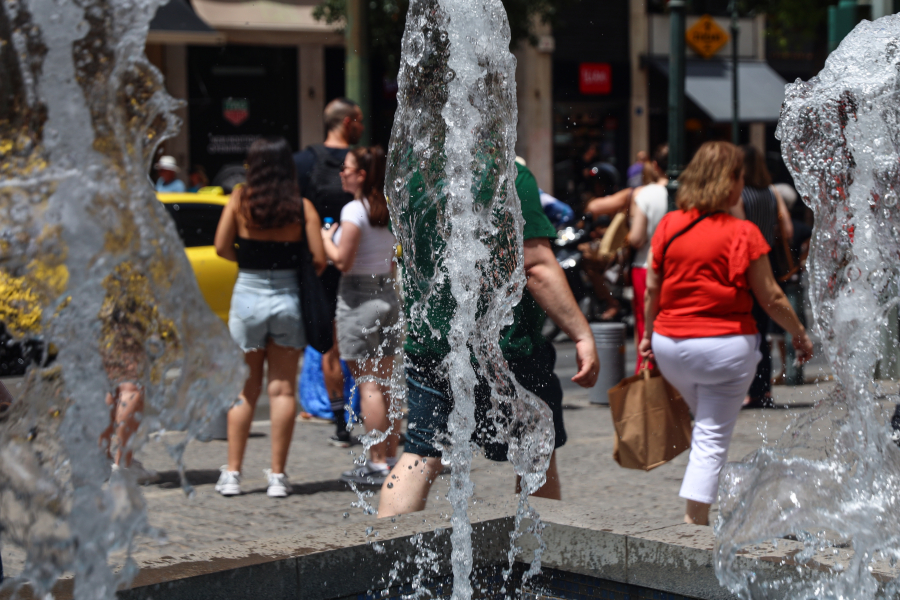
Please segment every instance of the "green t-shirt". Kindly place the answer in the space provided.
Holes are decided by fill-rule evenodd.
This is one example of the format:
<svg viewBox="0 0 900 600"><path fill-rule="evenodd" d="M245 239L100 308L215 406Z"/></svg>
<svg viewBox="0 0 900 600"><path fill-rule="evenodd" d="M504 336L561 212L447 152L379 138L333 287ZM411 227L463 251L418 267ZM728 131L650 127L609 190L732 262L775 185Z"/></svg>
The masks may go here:
<svg viewBox="0 0 900 600"><path fill-rule="evenodd" d="M402 262L406 268L406 261L413 260L422 281L405 281L406 313L410 325L405 347L406 353L441 358L450 352L446 337L456 304L450 292L449 282L435 283L433 279L435 269L434 255L443 251L444 243L436 231L437 215L435 203L428 203L424 197L411 194L409 208L412 214L417 216L412 224L416 249L403 248ZM529 356L543 341L541 331L546 315L526 289L521 301L514 309L514 323L502 331L501 348L506 358ZM532 173L525 167L516 162L517 174L515 183L524 220L523 239L556 238L556 231L542 209L537 183ZM432 294L425 315L409 314L415 305L425 294ZM420 175L413 177L411 189L420 189Z"/></svg>

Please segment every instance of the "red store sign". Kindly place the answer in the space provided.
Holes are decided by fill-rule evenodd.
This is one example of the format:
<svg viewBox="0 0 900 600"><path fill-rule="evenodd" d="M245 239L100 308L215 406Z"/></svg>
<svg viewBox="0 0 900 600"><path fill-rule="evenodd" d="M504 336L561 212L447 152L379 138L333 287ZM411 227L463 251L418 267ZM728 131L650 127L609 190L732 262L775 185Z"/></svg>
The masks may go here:
<svg viewBox="0 0 900 600"><path fill-rule="evenodd" d="M608 63L581 63L579 70L579 89L581 94L586 95L606 95L611 93L611 65Z"/></svg>

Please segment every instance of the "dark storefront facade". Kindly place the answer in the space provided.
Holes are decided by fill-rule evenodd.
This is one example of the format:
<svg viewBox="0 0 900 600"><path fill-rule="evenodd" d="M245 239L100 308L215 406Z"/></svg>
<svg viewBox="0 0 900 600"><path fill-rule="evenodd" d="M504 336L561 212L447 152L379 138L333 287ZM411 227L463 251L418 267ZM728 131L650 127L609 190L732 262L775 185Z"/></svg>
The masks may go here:
<svg viewBox="0 0 900 600"><path fill-rule="evenodd" d="M553 135L554 195L578 208L585 198L596 195L599 186L607 186L611 171L607 168L602 178L585 177L584 170L599 162L613 166L619 173L619 184L623 182L629 162L629 108L630 88L628 0L608 0L603 2L587 2L575 3L561 13L554 34L556 46L553 58Z"/></svg>
<svg viewBox="0 0 900 600"><path fill-rule="evenodd" d="M227 165L242 165L250 144L258 137L275 135L284 136L296 151L298 143L298 60L296 47L226 45L217 47L192 46L188 48L190 154L193 165L203 165L212 182Z"/></svg>

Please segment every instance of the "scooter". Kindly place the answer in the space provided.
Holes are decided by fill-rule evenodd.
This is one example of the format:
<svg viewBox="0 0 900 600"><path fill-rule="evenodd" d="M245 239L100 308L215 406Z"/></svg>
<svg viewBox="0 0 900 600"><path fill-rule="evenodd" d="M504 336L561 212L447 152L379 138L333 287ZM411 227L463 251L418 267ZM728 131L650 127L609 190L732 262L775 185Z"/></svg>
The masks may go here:
<svg viewBox="0 0 900 600"><path fill-rule="evenodd" d="M607 224L603 219L595 220L589 212L573 225L560 228L557 233L557 237L551 244L558 263L563 270L570 288L582 312L589 321L600 321L603 308L595 293L593 285L583 266L584 256L579 246L592 240L591 235L592 231ZM547 341L552 341L560 334L560 328L548 317L545 322L541 332Z"/></svg>

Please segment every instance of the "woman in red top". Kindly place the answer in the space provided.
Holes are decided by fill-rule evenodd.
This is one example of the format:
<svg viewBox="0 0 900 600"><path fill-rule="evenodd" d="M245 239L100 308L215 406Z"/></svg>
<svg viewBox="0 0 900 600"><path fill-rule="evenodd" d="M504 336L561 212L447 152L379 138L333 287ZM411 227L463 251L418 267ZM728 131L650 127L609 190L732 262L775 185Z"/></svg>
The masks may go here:
<svg viewBox="0 0 900 600"><path fill-rule="evenodd" d="M665 378L681 392L694 417L691 454L679 496L687 500L685 522L707 525L709 507L716 498L719 473L724 463L737 417L761 356L759 350L760 336L751 312L754 295L764 310L790 333L799 358L804 361L812 355L812 343L773 276L767 255L769 248L755 224L735 218L726 211L740 201L743 187L743 152L728 142L709 142L701 146L680 178L676 210L663 217L652 239L645 300L645 331L639 347L642 357L655 361Z"/></svg>

